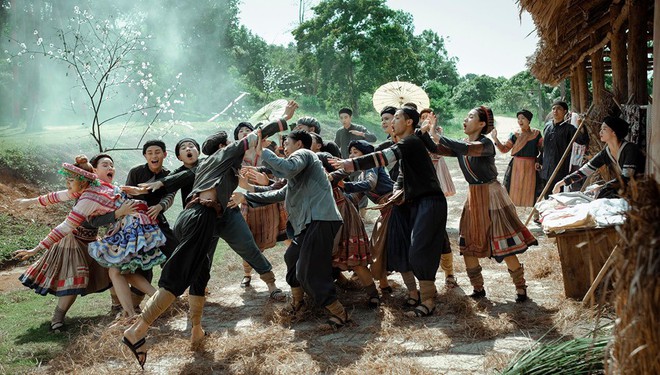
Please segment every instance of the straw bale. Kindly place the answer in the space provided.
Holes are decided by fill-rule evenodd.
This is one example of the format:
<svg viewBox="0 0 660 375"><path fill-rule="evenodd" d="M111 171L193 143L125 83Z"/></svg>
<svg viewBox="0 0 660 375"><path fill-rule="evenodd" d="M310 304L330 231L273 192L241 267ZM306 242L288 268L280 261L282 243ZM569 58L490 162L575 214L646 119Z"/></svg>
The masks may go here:
<svg viewBox="0 0 660 375"><path fill-rule="evenodd" d="M660 228L657 224L660 220L660 186L651 176L630 183L627 199L632 207L627 216L627 220L621 231L622 235L612 275L615 281L614 292L614 304L617 317L614 332L614 340L610 347L611 360L606 370L610 373L637 374L660 374L660 324L655 314L660 310Z"/></svg>

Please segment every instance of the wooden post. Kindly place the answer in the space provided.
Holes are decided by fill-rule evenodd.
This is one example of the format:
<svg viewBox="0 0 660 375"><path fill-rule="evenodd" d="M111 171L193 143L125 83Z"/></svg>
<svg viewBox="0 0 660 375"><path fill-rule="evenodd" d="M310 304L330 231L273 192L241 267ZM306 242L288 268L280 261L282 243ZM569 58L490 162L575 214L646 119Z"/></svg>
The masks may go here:
<svg viewBox="0 0 660 375"><path fill-rule="evenodd" d="M660 102L658 101L660 97L660 79L653 79L653 95L654 101L652 106L650 126L647 128L649 132L647 146L647 160L646 173L655 175L655 180L660 184ZM655 0L654 9L654 26L653 35L654 41L660 41L660 0ZM653 43L653 71L656 78L660 68L660 45Z"/></svg>
<svg viewBox="0 0 660 375"><path fill-rule="evenodd" d="M574 68L571 73L570 79L571 105L571 110L575 112L580 112L579 109L579 83L577 77L577 73Z"/></svg>
<svg viewBox="0 0 660 375"><path fill-rule="evenodd" d="M593 102L598 107L603 103L604 99L604 92L605 88L604 75L603 50L598 48L591 56L592 78Z"/></svg>
<svg viewBox="0 0 660 375"><path fill-rule="evenodd" d="M626 30L627 23L621 22L615 22L620 14L623 3L616 4L613 4L610 8L610 12L612 16L612 23L613 27L610 43L610 54L612 73L612 89L613 95L617 103L625 104L628 99L627 63Z"/></svg>
<svg viewBox="0 0 660 375"><path fill-rule="evenodd" d="M628 86L632 100L631 104L643 105L648 103L647 84L647 18L648 2L645 0L631 0L628 21L629 25L628 40Z"/></svg>
<svg viewBox="0 0 660 375"><path fill-rule="evenodd" d="M586 110L589 104L589 92L588 87L586 65L584 60L577 63L576 69L578 81L579 102L578 109L580 113Z"/></svg>

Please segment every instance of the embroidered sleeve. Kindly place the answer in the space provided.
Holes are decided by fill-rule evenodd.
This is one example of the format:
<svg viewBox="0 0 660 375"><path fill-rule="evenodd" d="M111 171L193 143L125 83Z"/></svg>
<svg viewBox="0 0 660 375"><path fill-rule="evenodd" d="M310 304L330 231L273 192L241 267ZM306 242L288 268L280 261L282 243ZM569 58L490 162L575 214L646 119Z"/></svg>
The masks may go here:
<svg viewBox="0 0 660 375"><path fill-rule="evenodd" d="M91 215L97 209L97 204L90 200L82 198L78 201L64 221L54 228L51 231L40 243L41 247L48 249L58 242L68 234L72 232L85 221L87 217Z"/></svg>
<svg viewBox="0 0 660 375"><path fill-rule="evenodd" d="M48 206L57 203L71 200L76 199L80 197L80 193L69 193L68 190L63 190L56 192L52 192L38 197L38 203L43 206Z"/></svg>
<svg viewBox="0 0 660 375"><path fill-rule="evenodd" d="M501 153L505 153L509 152L515 143L516 142L516 138L515 134L511 134L508 140L503 144L498 142L495 145Z"/></svg>
<svg viewBox="0 0 660 375"><path fill-rule="evenodd" d="M568 185L582 180L591 175L599 168L607 163L608 155L607 157L606 149L600 152L578 170L569 175L564 178L564 182Z"/></svg>
<svg viewBox="0 0 660 375"><path fill-rule="evenodd" d="M443 136L440 140L439 147L450 150L452 154L440 153L440 154L448 156L454 156L458 155L480 157L491 156L495 155L495 148L493 143L483 136L480 141L463 141L451 139Z"/></svg>

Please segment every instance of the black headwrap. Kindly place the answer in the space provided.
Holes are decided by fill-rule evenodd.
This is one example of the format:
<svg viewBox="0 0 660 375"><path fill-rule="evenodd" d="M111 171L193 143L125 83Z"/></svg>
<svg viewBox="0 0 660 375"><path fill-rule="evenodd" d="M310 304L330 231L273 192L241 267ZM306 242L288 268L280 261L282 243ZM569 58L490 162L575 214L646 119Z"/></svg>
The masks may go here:
<svg viewBox="0 0 660 375"><path fill-rule="evenodd" d="M629 131L629 124L624 120L618 117L607 116L603 121L607 126L613 130L616 135L617 139L622 140L625 138Z"/></svg>
<svg viewBox="0 0 660 375"><path fill-rule="evenodd" d="M175 156L178 157L180 152L179 150L182 144L186 142L191 142L196 148L199 152L200 148L198 142L196 141L192 138L184 138L180 140L179 140L176 145L175 148Z"/></svg>
<svg viewBox="0 0 660 375"><path fill-rule="evenodd" d="M531 122L533 115L530 111L526 109L521 109L523 110L518 111L516 115L517 116L521 115L521 114Z"/></svg>
<svg viewBox="0 0 660 375"><path fill-rule="evenodd" d="M359 150L362 154L366 155L374 152L374 147L370 144L367 142L363 140L354 140L349 143L348 148L349 152L352 147L354 147Z"/></svg>
<svg viewBox="0 0 660 375"><path fill-rule="evenodd" d="M210 156L214 154L218 150L220 145L227 145L227 133L224 131L220 131L215 134L208 137L205 141L202 146L202 152L206 155Z"/></svg>
<svg viewBox="0 0 660 375"><path fill-rule="evenodd" d="M233 134L234 136L234 140L238 140L238 133L240 130L240 129L244 127L250 129L250 131L253 131L254 129L253 125L249 122L240 122L236 127Z"/></svg>

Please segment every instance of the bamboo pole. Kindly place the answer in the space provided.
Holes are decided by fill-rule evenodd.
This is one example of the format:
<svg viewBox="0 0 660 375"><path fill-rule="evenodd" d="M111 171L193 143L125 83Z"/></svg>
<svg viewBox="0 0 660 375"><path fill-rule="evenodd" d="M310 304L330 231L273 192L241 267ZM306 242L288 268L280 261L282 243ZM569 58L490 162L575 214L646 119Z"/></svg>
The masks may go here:
<svg viewBox="0 0 660 375"><path fill-rule="evenodd" d="M589 303L589 306L592 306L594 302L594 298L593 295L596 289L599 285L607 272L614 263L615 259L615 254L619 248L617 244L602 267L592 283L589 289L583 298L582 301L583 304Z"/></svg>
<svg viewBox="0 0 660 375"><path fill-rule="evenodd" d="M566 148L562 157L557 165L554 170L553 173L546 183L542 192L537 199L536 203L540 202L543 198L547 192L552 182L558 173L560 168L572 150L571 146L576 139L583 126L584 126L590 114L594 107L594 103L592 103L585 115L585 117L578 127L577 130ZM532 210L525 223L525 226L527 226L533 215L536 210L535 207Z"/></svg>

